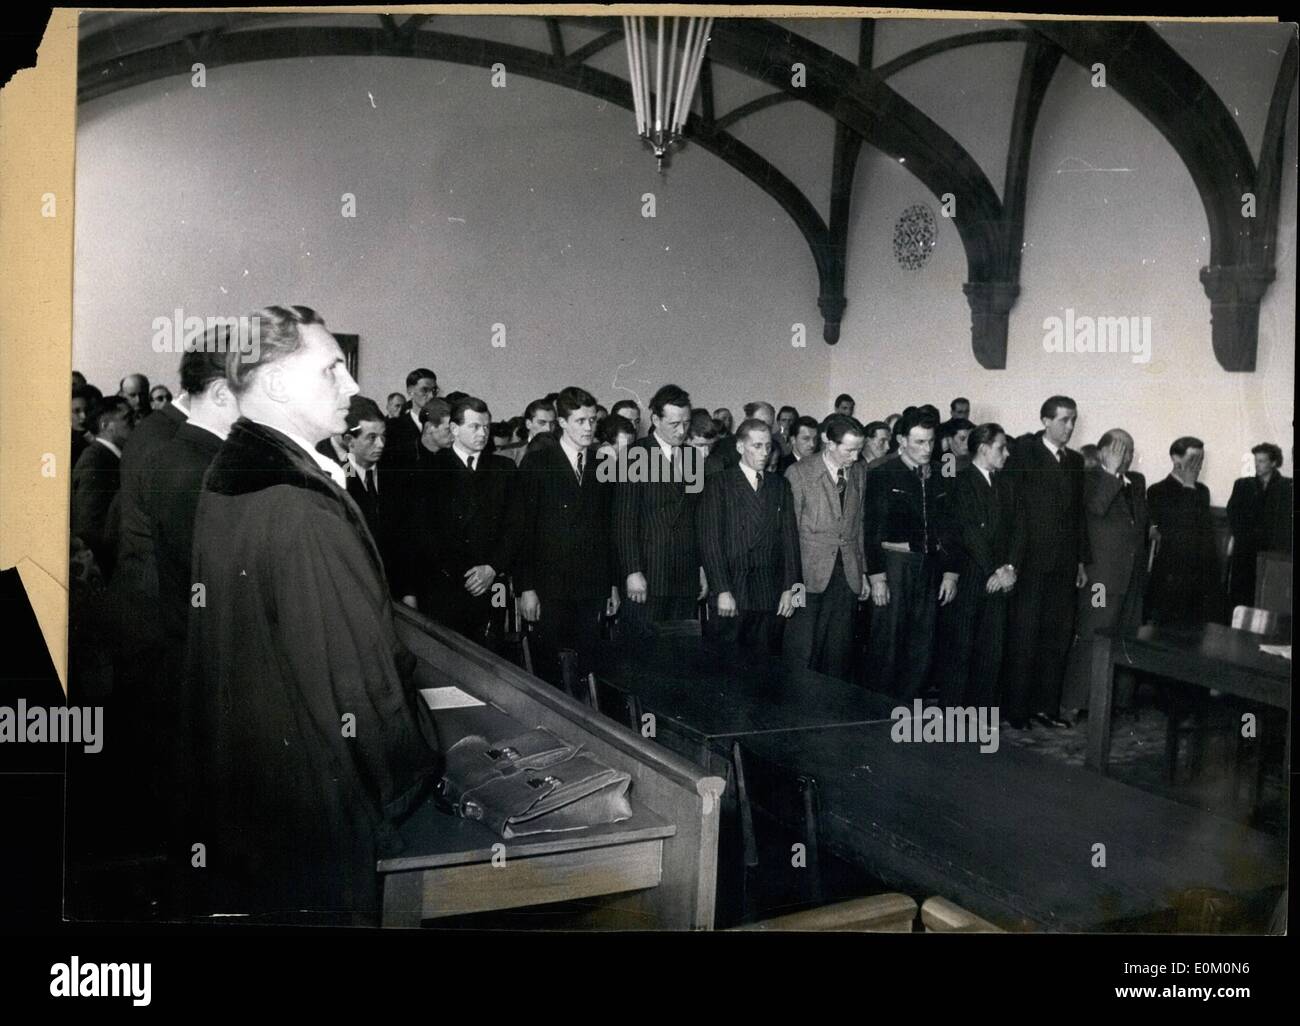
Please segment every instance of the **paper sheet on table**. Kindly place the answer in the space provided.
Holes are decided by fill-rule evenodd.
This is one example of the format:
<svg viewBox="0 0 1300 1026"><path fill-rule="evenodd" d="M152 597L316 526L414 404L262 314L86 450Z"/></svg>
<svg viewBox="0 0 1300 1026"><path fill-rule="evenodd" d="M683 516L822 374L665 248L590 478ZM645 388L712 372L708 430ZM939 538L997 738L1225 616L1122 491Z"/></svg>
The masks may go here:
<svg viewBox="0 0 1300 1026"><path fill-rule="evenodd" d="M420 693L430 710L435 711L446 709L480 706L484 703L458 688L454 686L445 686L432 688L421 689Z"/></svg>
<svg viewBox="0 0 1300 1026"><path fill-rule="evenodd" d="M1270 654L1280 656L1288 660L1291 660L1291 645L1274 645L1260 644L1260 650L1266 654Z"/></svg>

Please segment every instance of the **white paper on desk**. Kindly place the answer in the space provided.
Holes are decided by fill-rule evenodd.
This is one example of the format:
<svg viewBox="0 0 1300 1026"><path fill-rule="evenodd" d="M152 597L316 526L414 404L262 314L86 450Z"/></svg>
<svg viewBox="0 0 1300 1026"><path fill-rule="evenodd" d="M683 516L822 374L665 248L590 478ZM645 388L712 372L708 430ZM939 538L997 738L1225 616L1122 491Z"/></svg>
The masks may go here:
<svg viewBox="0 0 1300 1026"><path fill-rule="evenodd" d="M1288 660L1292 659L1291 650L1291 645L1273 645L1261 644L1260 647L1261 652L1282 657Z"/></svg>
<svg viewBox="0 0 1300 1026"><path fill-rule="evenodd" d="M431 711L468 707L481 706L486 704L453 685L440 687L421 689L420 693Z"/></svg>

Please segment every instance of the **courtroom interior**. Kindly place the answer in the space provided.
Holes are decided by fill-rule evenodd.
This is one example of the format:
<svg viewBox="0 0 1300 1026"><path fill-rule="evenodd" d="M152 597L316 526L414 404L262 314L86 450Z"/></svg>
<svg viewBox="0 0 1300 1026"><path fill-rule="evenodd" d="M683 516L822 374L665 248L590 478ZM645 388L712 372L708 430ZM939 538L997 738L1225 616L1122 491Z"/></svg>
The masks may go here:
<svg viewBox="0 0 1300 1026"><path fill-rule="evenodd" d="M252 922L399 928L1262 934L1286 929L1289 818L1296 259L1297 32L1286 24L934 18L93 12L79 16L69 518L69 703L104 707L104 750L69 755L65 917L78 922Z"/></svg>

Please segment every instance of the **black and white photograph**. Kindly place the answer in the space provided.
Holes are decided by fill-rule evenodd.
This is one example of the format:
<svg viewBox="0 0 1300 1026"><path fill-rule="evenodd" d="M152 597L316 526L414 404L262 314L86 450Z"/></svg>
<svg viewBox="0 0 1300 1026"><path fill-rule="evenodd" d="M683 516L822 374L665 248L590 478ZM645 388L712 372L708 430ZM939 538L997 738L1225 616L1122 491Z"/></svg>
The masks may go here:
<svg viewBox="0 0 1300 1026"><path fill-rule="evenodd" d="M61 919L67 924L314 926L348 931L907 933L1278 936L1288 931L1297 181L1297 25L1276 20L1117 20L1016 15L617 6L527 13L83 10L77 17L75 177L56 202L73 218L71 448L54 452L67 507L67 707L4 711L5 739L66 743ZM1119 983L1202 986L1193 973L1154 979L1136 966Z"/></svg>

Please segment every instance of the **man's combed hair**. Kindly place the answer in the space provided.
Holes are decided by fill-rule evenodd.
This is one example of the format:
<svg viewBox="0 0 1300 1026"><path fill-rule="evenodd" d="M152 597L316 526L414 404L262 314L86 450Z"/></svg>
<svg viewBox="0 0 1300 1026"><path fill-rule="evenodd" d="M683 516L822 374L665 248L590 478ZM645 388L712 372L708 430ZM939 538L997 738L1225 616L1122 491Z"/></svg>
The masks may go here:
<svg viewBox="0 0 1300 1026"><path fill-rule="evenodd" d="M357 430L362 422L376 422L383 423L387 420L374 399L356 394L350 399L347 417L347 427L350 432Z"/></svg>
<svg viewBox="0 0 1300 1026"><path fill-rule="evenodd" d="M1062 408L1077 411L1077 405L1072 398L1060 395L1054 395L1045 400L1040 409L1040 418L1050 420L1056 418L1058 409Z"/></svg>
<svg viewBox="0 0 1300 1026"><path fill-rule="evenodd" d="M427 379L437 380L436 374L430 369L421 367L413 370L406 376L406 386L408 389L413 388L422 380Z"/></svg>
<svg viewBox="0 0 1300 1026"><path fill-rule="evenodd" d="M1005 435L1005 431L999 423L989 422L977 426L972 430L968 440L968 451L972 454L977 454L981 446L994 444L998 436Z"/></svg>
<svg viewBox="0 0 1300 1026"><path fill-rule="evenodd" d="M836 397L833 406L837 407L844 402L850 402L856 409L856 403L853 397L845 392Z"/></svg>
<svg viewBox="0 0 1300 1026"><path fill-rule="evenodd" d="M747 441L750 434L756 432L771 434L772 428L763 420L756 418L748 418L741 423L737 429L735 435L736 439L743 442Z"/></svg>
<svg viewBox="0 0 1300 1026"><path fill-rule="evenodd" d="M102 433L104 420L108 419L124 411L129 413L131 409L129 402L125 397L115 395L100 398L89 411L87 424L94 435Z"/></svg>
<svg viewBox="0 0 1300 1026"><path fill-rule="evenodd" d="M877 432L882 430L888 433L890 430L889 426L886 422L877 420L866 424L864 430L864 436L869 439Z"/></svg>
<svg viewBox="0 0 1300 1026"><path fill-rule="evenodd" d="M290 356L302 346L301 327L308 325L319 325L324 328L325 321L313 309L300 305L276 306L262 308L250 318L257 327L259 344L254 354L245 353L239 346L228 349L225 355L226 378L236 397L244 394L250 386L255 372L261 368Z"/></svg>
<svg viewBox="0 0 1300 1026"><path fill-rule="evenodd" d="M619 414L620 410L631 408L637 410L639 415L640 409L639 405L635 401L628 399L617 401L610 410L610 414Z"/></svg>
<svg viewBox="0 0 1300 1026"><path fill-rule="evenodd" d="M849 415L833 413L822 422L821 430L831 444L839 445L846 435L856 435L865 437L863 427L857 419Z"/></svg>
<svg viewBox="0 0 1300 1026"><path fill-rule="evenodd" d="M577 386L567 386L558 393L554 406L557 418L567 420L576 410L586 407L598 408L595 397L585 390Z"/></svg>
<svg viewBox="0 0 1300 1026"><path fill-rule="evenodd" d="M226 379L228 354L232 347L238 348L237 340L232 341L231 336L235 332L226 324L216 324L206 330L202 343L186 351L181 359L179 371L181 389L190 395L201 395L212 381Z"/></svg>
<svg viewBox="0 0 1300 1026"><path fill-rule="evenodd" d="M796 436L801 429L806 428L811 428L816 435L820 435L820 426L817 420L813 417L809 415L801 415L796 420L792 428L792 436Z"/></svg>
<svg viewBox="0 0 1300 1026"><path fill-rule="evenodd" d="M691 404L689 393L676 384L665 384L656 391L650 402L650 410L657 417L663 417L665 407L669 405L690 408Z"/></svg>
<svg viewBox="0 0 1300 1026"><path fill-rule="evenodd" d="M555 412L553 401L546 398L532 400L526 407L524 413L525 420L532 420L539 410Z"/></svg>
<svg viewBox="0 0 1300 1026"><path fill-rule="evenodd" d="M904 413L903 417L895 424L894 434L900 437L907 437L913 429L918 427L933 430L938 429L938 421L934 414L924 408L916 408Z"/></svg>
<svg viewBox="0 0 1300 1026"><path fill-rule="evenodd" d="M489 407L483 400L472 396L464 396L451 405L451 419L454 424L461 425L464 421L464 414L468 411L490 415Z"/></svg>
<svg viewBox="0 0 1300 1026"><path fill-rule="evenodd" d="M614 445L619 435L628 435L635 438L635 431L633 423L621 415L616 413L612 413L601 422L598 432L601 441Z"/></svg>

